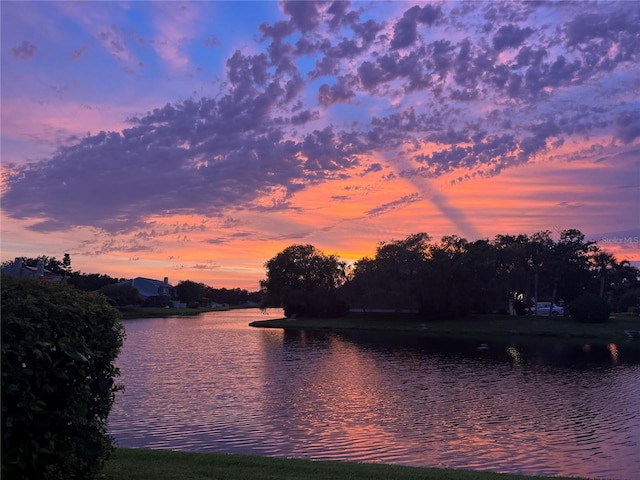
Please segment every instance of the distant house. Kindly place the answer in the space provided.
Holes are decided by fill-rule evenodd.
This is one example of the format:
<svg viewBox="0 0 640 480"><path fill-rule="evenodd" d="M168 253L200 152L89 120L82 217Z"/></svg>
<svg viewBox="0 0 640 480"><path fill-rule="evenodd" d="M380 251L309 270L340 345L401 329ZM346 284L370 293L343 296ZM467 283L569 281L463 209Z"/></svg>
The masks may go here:
<svg viewBox="0 0 640 480"><path fill-rule="evenodd" d="M169 284L168 277L165 277L163 281L141 277L138 277L118 283L121 285L131 285L136 289L144 304L150 306L167 306L171 304L171 300L174 292L174 287Z"/></svg>
<svg viewBox="0 0 640 480"><path fill-rule="evenodd" d="M44 268L44 262L41 258L38 262L36 267L25 265L22 257L17 257L12 263L2 268L1 273L10 277L25 278L40 278L60 283L64 282L65 278Z"/></svg>

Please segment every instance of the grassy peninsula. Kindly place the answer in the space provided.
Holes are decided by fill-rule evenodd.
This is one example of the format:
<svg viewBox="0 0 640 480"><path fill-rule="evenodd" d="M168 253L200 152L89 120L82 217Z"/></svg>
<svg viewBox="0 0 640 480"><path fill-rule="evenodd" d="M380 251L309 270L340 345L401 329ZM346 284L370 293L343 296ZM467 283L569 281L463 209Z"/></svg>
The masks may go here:
<svg viewBox="0 0 640 480"><path fill-rule="evenodd" d="M104 472L107 480L249 480L399 480L539 480L546 477L526 476L475 471L409 467L393 465L275 458L257 456L180 452L140 449L117 449L110 460L106 462ZM552 477L556 480L568 480L567 477Z"/></svg>
<svg viewBox="0 0 640 480"><path fill-rule="evenodd" d="M606 341L619 341L627 338L626 330L640 330L640 316L633 314L614 314L606 323L580 323L570 318L496 315L480 315L463 319L431 321L424 321L412 314L370 313L368 314L353 314L334 319L298 318L291 318L257 321L250 323L252 327L335 331L348 330L362 330L407 333L435 337L457 337L476 338L502 336L552 337L584 339L596 339Z"/></svg>

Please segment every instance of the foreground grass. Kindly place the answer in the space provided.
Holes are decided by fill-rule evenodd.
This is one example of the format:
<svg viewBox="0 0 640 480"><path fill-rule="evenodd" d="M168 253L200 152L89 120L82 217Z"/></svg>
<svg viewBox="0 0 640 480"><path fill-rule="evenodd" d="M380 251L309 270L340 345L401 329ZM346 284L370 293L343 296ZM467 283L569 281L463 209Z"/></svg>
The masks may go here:
<svg viewBox="0 0 640 480"><path fill-rule="evenodd" d="M347 330L364 330L412 333L435 337L471 337L475 338L501 336L553 337L569 338L592 339L616 341L627 338L625 330L640 330L640 316L629 314L617 314L611 317L608 322L595 324L579 323L570 318L496 315L480 315L465 319L434 321L425 322L410 314L352 314L338 319L317 319L309 318L268 320L251 322L251 327L328 330L332 331Z"/></svg>
<svg viewBox="0 0 640 480"><path fill-rule="evenodd" d="M242 455L179 452L139 449L117 449L110 460L106 462L104 472L107 480L203 480L207 479L226 480L391 480L529 480L546 478L474 471L408 467L382 464L373 464L287 459ZM552 477L558 480L562 477Z"/></svg>

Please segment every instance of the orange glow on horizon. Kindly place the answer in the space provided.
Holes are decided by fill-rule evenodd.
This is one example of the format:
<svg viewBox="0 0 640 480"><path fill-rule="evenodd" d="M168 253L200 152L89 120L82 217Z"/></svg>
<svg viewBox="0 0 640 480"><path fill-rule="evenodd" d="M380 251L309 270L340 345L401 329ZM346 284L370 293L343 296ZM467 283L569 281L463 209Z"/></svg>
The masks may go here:
<svg viewBox="0 0 640 480"><path fill-rule="evenodd" d="M549 229L556 239L562 229L577 228L588 236L614 230L615 220L610 213L621 199L594 194L607 186L592 185L580 178L584 172L596 169L605 181L610 169L606 162L594 163L592 158L551 165L545 160L505 170L501 174L488 178L477 177L461 182L452 183L460 173L455 172L436 179L389 176L391 168L385 163L381 171L310 186L285 199L288 207L261 211L237 210L224 212L221 216L206 217L181 213L150 217L145 226L130 234L108 235L94 228L78 227L69 232L42 233L28 229L35 219L15 220L2 215L2 260L12 260L17 256L47 255L61 258L64 253L71 253L73 269L88 273L100 273L127 278L138 276L157 278L169 277L173 284L187 279L218 287L258 290L260 280L265 277L264 263L288 246L295 243L310 243L327 254L334 254L349 264L367 256L372 257L380 243L403 239L411 233L427 232L435 242L445 235L458 235L471 241L484 238L492 239L498 234L529 234ZM640 244L632 239L608 239L600 245L620 259L640 261ZM630 195L625 201L633 203L634 198Z"/></svg>

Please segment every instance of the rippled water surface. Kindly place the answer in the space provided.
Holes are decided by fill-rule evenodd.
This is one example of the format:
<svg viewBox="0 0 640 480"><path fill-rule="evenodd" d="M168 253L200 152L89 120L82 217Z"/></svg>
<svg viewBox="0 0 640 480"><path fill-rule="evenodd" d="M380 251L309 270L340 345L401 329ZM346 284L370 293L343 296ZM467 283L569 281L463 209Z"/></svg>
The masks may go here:
<svg viewBox="0 0 640 480"><path fill-rule="evenodd" d="M474 341L464 342L429 341L413 337L285 331L247 327L251 320L282 317L282 311L239 310L206 314L191 318L144 319L124 321L127 337L119 362L126 391L118 395L110 417L109 430L120 446L376 462L534 474L640 480L640 342L603 345L564 344L550 339L540 343Z"/></svg>

